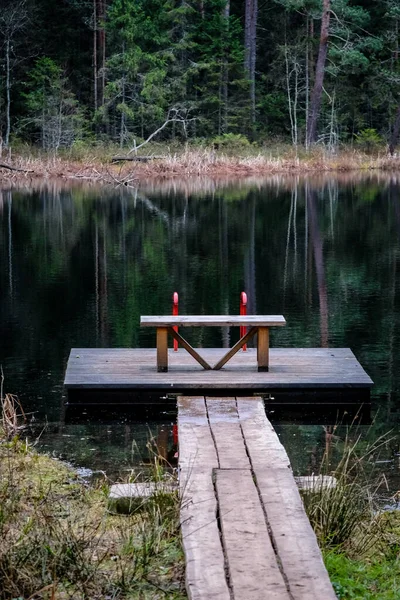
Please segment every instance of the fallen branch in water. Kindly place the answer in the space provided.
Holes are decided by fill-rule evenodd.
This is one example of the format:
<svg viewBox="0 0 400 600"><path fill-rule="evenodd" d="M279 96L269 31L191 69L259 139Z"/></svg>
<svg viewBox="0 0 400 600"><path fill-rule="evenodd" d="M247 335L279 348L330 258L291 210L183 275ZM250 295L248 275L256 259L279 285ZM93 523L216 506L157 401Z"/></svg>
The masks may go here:
<svg viewBox="0 0 400 600"><path fill-rule="evenodd" d="M127 161L148 162L152 160L160 160L165 158L165 156L150 155L148 156L130 156L126 155L126 156L121 155L121 156L117 155L112 157L112 162Z"/></svg>
<svg viewBox="0 0 400 600"><path fill-rule="evenodd" d="M5 163L0 163L0 168L4 168L13 171L29 173L33 173L35 171L20 168L9 165Z"/></svg>

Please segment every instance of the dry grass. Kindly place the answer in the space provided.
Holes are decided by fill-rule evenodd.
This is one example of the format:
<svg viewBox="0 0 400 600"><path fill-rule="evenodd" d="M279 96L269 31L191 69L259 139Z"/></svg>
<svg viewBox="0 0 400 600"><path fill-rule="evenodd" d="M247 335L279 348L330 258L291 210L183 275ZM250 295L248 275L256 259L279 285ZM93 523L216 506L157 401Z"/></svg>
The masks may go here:
<svg viewBox="0 0 400 600"><path fill-rule="evenodd" d="M19 400L17 396L11 394L7 394L1 397L2 429L7 440L9 440L25 427L26 421L26 416Z"/></svg>
<svg viewBox="0 0 400 600"><path fill-rule="evenodd" d="M388 437L384 436L372 444L364 446L360 434L355 437L347 436L342 442L339 438L336 443L341 444L339 461L333 470L331 466L331 448L326 455L321 466L321 476L332 475L336 478L336 486L320 486L320 479L315 477L316 485L302 491L303 499L306 511L322 549L326 550L333 549L344 553L349 557L358 558L367 556L372 549L376 552L384 551L388 545L391 532L379 509L379 490L386 484L386 480L382 474L376 473L373 468L374 459L382 446L387 443Z"/></svg>
<svg viewBox="0 0 400 600"><path fill-rule="evenodd" d="M4 394L4 376L2 368L0 368L0 407L1 417L0 436L2 436L9 440L25 427L26 423L26 416L22 406L17 396L12 394Z"/></svg>
<svg viewBox="0 0 400 600"><path fill-rule="evenodd" d="M179 521L179 500L177 494L162 493L166 475L159 462L155 461L154 474L161 487L131 515L112 515L107 510L108 485L105 479L95 486L89 486L79 480L73 470L59 461L36 452L16 436L11 439L0 430L0 600L20 599L31 600L82 600L127 599L156 600L163 598L182 600L186 597L183 581L183 556L180 544ZM14 426L20 422L14 415L23 408L12 396L11 405L15 412L2 419ZM8 401L2 405L8 410Z"/></svg>
<svg viewBox="0 0 400 600"><path fill-rule="evenodd" d="M213 177L229 176L236 177L264 176L281 173L286 174L382 170L399 170L400 159L384 153L374 155L350 148L344 148L336 154L330 153L323 148L316 148L307 153L302 149L296 150L289 146L275 146L260 148L251 146L247 149L241 150L235 155L227 151L216 151L209 147L196 148L187 146L175 151L167 147L154 146L145 150L148 155L161 154L165 157L145 163L140 162L110 163L116 148L93 148L78 153L68 152L58 156L50 156L26 150L3 160L24 171L10 171L0 168L0 180L7 181L19 179L46 178L58 178L108 182L127 185L133 182L146 179L202 176Z"/></svg>

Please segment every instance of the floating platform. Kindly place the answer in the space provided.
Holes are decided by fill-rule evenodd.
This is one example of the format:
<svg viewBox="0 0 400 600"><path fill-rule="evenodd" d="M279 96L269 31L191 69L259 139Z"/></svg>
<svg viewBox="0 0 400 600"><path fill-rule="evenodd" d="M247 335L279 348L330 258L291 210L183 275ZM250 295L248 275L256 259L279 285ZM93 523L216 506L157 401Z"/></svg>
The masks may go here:
<svg viewBox="0 0 400 600"><path fill-rule="evenodd" d="M181 502L180 511L182 538L186 562L186 587L189 600L259 600L265 598L279 600L334 600L336 596L328 576L316 538L306 514L293 475L288 457L265 413L262 399L254 397L180 397L178 402L179 457Z"/></svg>
<svg viewBox="0 0 400 600"><path fill-rule="evenodd" d="M156 349L73 348L70 354L64 384L67 389L70 403L85 401L104 404L105 394L119 402L130 402L145 392L159 397L171 394L191 394L197 389L208 395L248 395L259 394L267 396L269 402L279 401L283 396L290 402L314 403L320 401L334 404L353 402L357 404L369 402L373 382L361 366L349 348L270 348L270 372L257 372L257 351L253 349L238 352L220 371L204 370L185 349L168 350L169 371L165 373L156 372ZM200 352L210 364L215 364L227 352L224 348L210 349L201 348Z"/></svg>

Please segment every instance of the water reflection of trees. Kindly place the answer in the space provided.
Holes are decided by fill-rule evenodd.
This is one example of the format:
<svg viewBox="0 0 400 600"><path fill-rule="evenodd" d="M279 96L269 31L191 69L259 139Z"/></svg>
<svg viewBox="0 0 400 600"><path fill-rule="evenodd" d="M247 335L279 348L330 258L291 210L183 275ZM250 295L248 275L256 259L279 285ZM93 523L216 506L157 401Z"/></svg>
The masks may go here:
<svg viewBox="0 0 400 600"><path fill-rule="evenodd" d="M0 193L0 264L2 276L0 299L2 346L0 360L18 356L21 376L30 374L32 367L52 372L59 383L70 347L89 346L153 346L153 333L138 329L140 314L169 313L172 291L178 290L182 313L237 313L240 290L247 290L251 310L260 313L284 313L289 325L272 333L272 344L284 346L350 346L377 383L376 392L386 397L386 415L393 405L399 384L397 271L400 227L399 176L380 174L365 178L347 174L332 179L325 174L317 178L283 177L226 184L194 180L142 185L138 190L69 186L59 183L8 189ZM219 331L199 329L188 334L195 345L227 345L238 336L233 330L231 340Z"/></svg>

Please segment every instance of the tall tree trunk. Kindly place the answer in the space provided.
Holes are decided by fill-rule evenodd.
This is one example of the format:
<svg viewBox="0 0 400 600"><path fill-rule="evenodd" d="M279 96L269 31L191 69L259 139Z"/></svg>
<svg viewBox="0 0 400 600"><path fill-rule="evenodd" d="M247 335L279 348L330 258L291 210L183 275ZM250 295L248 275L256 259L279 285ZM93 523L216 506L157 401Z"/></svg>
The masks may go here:
<svg viewBox="0 0 400 600"><path fill-rule="evenodd" d="M306 127L305 138L307 141L308 133L309 105L310 76L311 58L312 50L310 50L310 46L312 47L309 40L312 40L312 18L309 22L309 17L307 14L306 29L306 46L305 69L305 117Z"/></svg>
<svg viewBox="0 0 400 600"><path fill-rule="evenodd" d="M98 0L98 17L100 21L100 27L98 28L99 54L101 62L100 72L101 82L99 93L99 99L100 107L104 105L105 78L105 62L106 52L105 31L105 27L106 7L105 0Z"/></svg>
<svg viewBox="0 0 400 600"><path fill-rule="evenodd" d="M398 107L394 125L389 145L389 150L391 155L393 155L398 139L400 131L400 104Z"/></svg>
<svg viewBox="0 0 400 600"><path fill-rule="evenodd" d="M253 0L253 11L251 28L252 44L251 48L250 67L250 72L251 76L250 81L250 89L251 111L252 123L254 126L256 119L256 98L255 83L256 61L256 52L257 30L258 8L258 0Z"/></svg>
<svg viewBox="0 0 400 600"><path fill-rule="evenodd" d="M11 88L10 65L10 40L11 39L7 38L6 43L6 121L5 144L6 148L8 148L11 128L10 117L10 109L11 99L10 92Z"/></svg>
<svg viewBox="0 0 400 600"><path fill-rule="evenodd" d="M12 192L8 190L8 251L9 273L9 293L12 300L13 298L13 247L12 224Z"/></svg>
<svg viewBox="0 0 400 600"><path fill-rule="evenodd" d="M122 148L124 144L125 138L125 132L126 128L125 121L126 123L125 106L125 99L126 101L125 94L125 75L124 73L122 80L122 104L123 106L121 111L120 128L120 147Z"/></svg>
<svg viewBox="0 0 400 600"><path fill-rule="evenodd" d="M396 147L400 131L400 103L398 106L394 124L389 144L389 150L391 155L393 156L395 148ZM397 63L399 55L399 49L398 38L399 30L398 23L398 19L395 19L395 48L392 54L392 71L395 68L394 63Z"/></svg>
<svg viewBox="0 0 400 600"><path fill-rule="evenodd" d="M229 73L228 62L225 47L226 44L224 42L224 55L222 69L221 82L222 88L222 130L224 133L228 132L228 89ZM229 32L230 3L230 0L226 0L223 12L224 23L223 24L224 29L223 34L224 38L228 36Z"/></svg>
<svg viewBox="0 0 400 600"><path fill-rule="evenodd" d="M97 81L98 74L97 69L98 71L97 60L97 4L96 6L97 0L93 0L93 81L94 89L93 87L94 105L94 110L96 113L98 106L98 79Z"/></svg>
<svg viewBox="0 0 400 600"><path fill-rule="evenodd" d="M307 128L307 134L306 145L308 147L316 141L317 131L317 124L320 111L325 71L325 67L328 47L329 32L330 14L331 0L323 0L323 6L321 22L321 29L319 49L315 75L315 79L311 98L309 118Z"/></svg>
<svg viewBox="0 0 400 600"><path fill-rule="evenodd" d="M250 116L252 128L254 127L256 116L255 72L256 66L256 45L257 29L258 7L258 0L246 0L245 5L245 59L244 66L250 85Z"/></svg>

